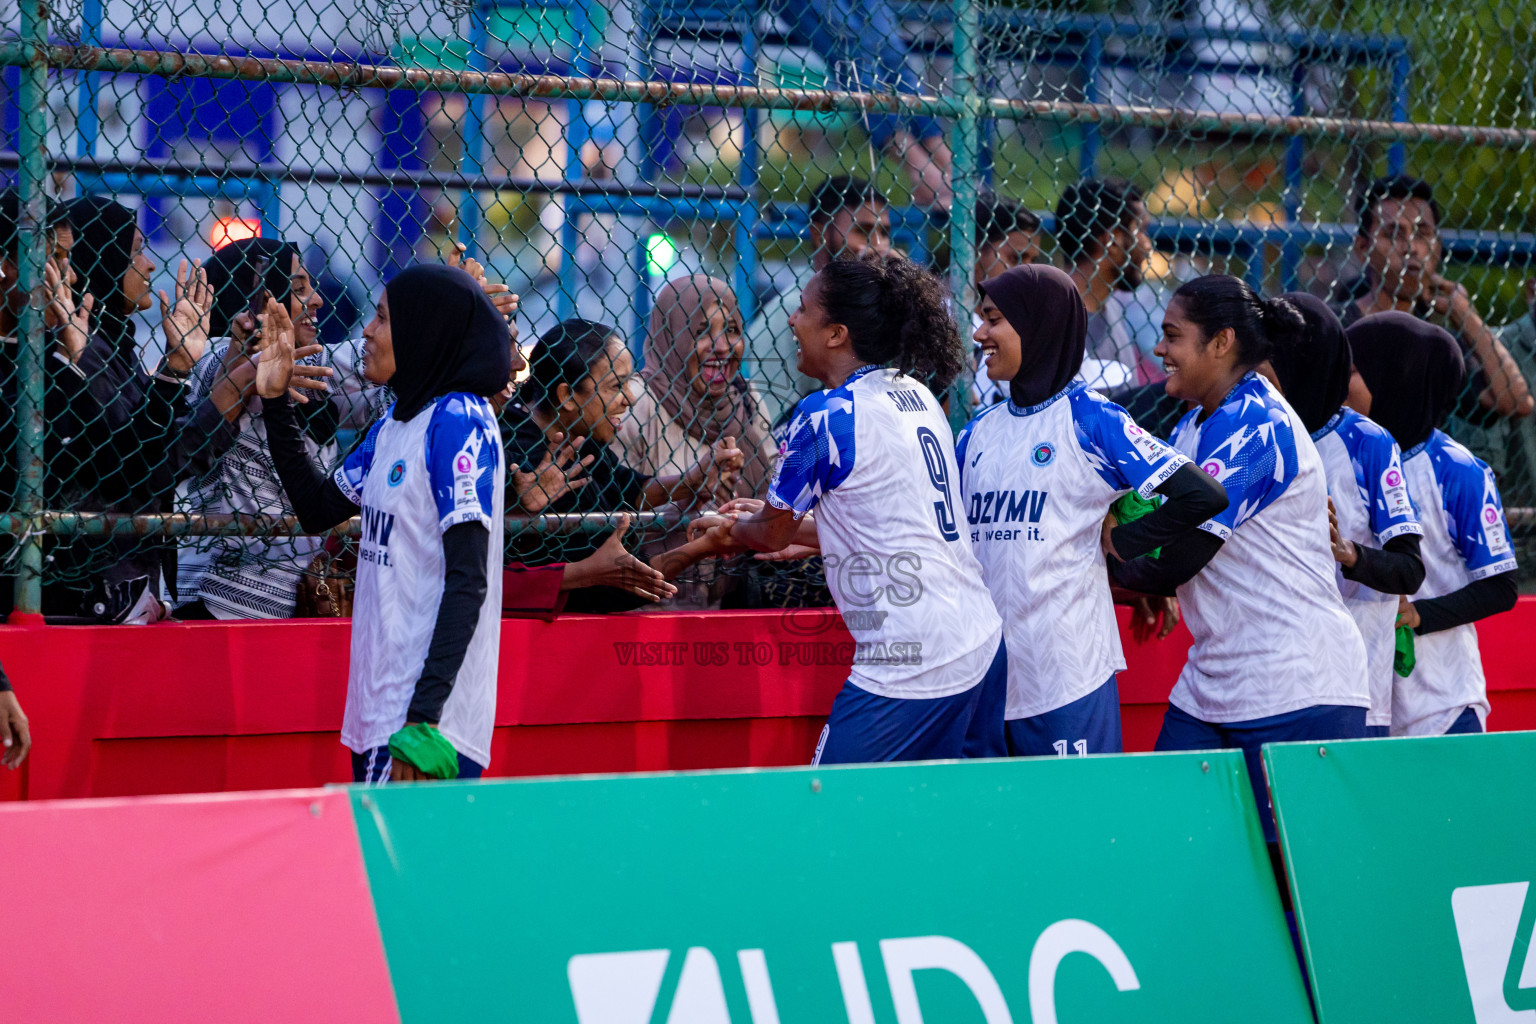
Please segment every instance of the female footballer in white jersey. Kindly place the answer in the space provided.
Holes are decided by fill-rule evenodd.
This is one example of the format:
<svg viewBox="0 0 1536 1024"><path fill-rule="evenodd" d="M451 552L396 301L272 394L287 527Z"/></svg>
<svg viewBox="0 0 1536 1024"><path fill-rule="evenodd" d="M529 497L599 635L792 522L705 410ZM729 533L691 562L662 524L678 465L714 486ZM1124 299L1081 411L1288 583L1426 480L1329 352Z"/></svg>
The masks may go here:
<svg viewBox="0 0 1536 1024"><path fill-rule="evenodd" d="M1460 396L1465 372L1462 355L1450 332L1401 312L1369 315L1352 324L1347 333L1357 366L1372 395L1371 415L1391 432L1403 449L1403 470L1424 527L1423 555L1426 573L1422 586L1399 602L1399 624L1414 630L1416 664L1394 687L1391 723L1393 736L1483 732L1489 708L1475 622L1514 607L1517 597L1515 556L1497 483L1489 467L1439 429Z"/></svg>
<svg viewBox="0 0 1536 1024"><path fill-rule="evenodd" d="M1075 380L1084 358L1088 315L1071 277L1049 265L1023 265L985 282L975 338L987 355L987 375L1009 389L1010 399L981 413L961 433L957 448L963 509L984 580L1003 619L1009 660L1006 732L1011 755L1114 753L1122 751L1117 672L1125 668L1106 569L1102 524L1115 499L1132 489L1148 500L1155 492L1168 499L1148 515L1113 527L1107 538L1114 558L1134 558L1165 546L1170 558L1178 558L1179 541L1226 507L1225 490L1184 456L1135 425L1124 410Z"/></svg>
<svg viewBox="0 0 1536 1024"><path fill-rule="evenodd" d="M983 584L959 503L952 431L929 385L942 391L963 366L960 341L938 280L903 256L867 251L857 257L836 259L811 280L792 319L802 372L821 381L826 389L802 400L791 421L767 504L750 516L711 523L706 535L719 550L779 551L793 543L820 547L830 588L856 643L851 676L837 698L817 749L817 763L846 763L1004 755L1003 720L1007 663L1000 619Z"/></svg>
<svg viewBox="0 0 1536 1024"><path fill-rule="evenodd" d="M1414 593L1424 581L1425 569L1420 550L1422 530L1403 473L1400 450L1388 431L1344 404L1353 368L1351 349L1339 320L1321 300L1304 292L1283 295L1304 315L1305 330L1277 339L1271 359L1281 390L1314 442L1323 461L1330 502L1331 539L1338 566L1336 582L1366 645L1371 702L1366 721L1367 736L1388 736L1391 718L1399 595Z"/></svg>
<svg viewBox="0 0 1536 1024"><path fill-rule="evenodd" d="M1321 458L1296 414L1273 386L1252 371L1269 356L1275 337L1303 329L1300 312L1284 300L1263 300L1238 278L1212 275L1181 285L1167 309L1156 354L1164 362L1167 394L1196 404L1175 429L1171 443L1226 487L1228 509L1203 525L1208 565L1176 590L1194 642L1171 697L1157 745L1159 751L1241 747L1248 763L1268 840L1275 839L1258 751L1264 742L1362 737L1369 700L1364 645L1338 591L1329 533L1326 479ZM1129 588L1166 594L1166 567L1145 557L1111 565L1111 579Z"/></svg>
<svg viewBox="0 0 1536 1024"><path fill-rule="evenodd" d="M390 280L365 331L364 376L392 388L397 400L329 480L309 461L294 414L278 380L262 390L269 444L279 476L306 532L326 531L361 511L363 520L342 741L352 750L354 782L477 777L489 765L499 647L503 548L505 460L490 396L503 392L520 357L515 353L508 324L476 279L459 268L417 265Z"/></svg>

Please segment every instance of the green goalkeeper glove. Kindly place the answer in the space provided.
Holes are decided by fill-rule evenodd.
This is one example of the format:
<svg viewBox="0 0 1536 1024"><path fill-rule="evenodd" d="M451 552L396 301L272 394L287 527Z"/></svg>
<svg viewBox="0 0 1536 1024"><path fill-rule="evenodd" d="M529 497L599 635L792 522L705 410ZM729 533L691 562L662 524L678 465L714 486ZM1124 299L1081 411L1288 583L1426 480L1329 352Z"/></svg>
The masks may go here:
<svg viewBox="0 0 1536 1024"><path fill-rule="evenodd" d="M1410 627L1402 626L1396 629L1394 660L1393 666L1396 674L1401 677L1408 677L1414 670L1416 663L1414 632Z"/></svg>
<svg viewBox="0 0 1536 1024"><path fill-rule="evenodd" d="M1110 510L1118 524L1125 524L1141 518L1153 512L1161 503L1161 497L1154 501L1143 498L1135 491L1128 491L1113 503ZM1146 557L1155 558L1160 557L1161 547L1148 552Z"/></svg>
<svg viewBox="0 0 1536 1024"><path fill-rule="evenodd" d="M459 772L458 756L456 750L438 729L423 723L412 723L405 726L391 736L388 745L391 756L410 764L431 777L438 779L456 779Z"/></svg>

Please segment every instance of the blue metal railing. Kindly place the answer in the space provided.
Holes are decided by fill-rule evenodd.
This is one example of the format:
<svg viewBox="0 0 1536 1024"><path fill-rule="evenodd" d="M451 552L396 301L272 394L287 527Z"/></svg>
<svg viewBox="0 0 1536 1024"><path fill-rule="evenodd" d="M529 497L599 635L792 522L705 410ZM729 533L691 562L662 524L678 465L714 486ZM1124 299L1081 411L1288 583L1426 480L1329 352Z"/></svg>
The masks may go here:
<svg viewBox="0 0 1536 1024"><path fill-rule="evenodd" d="M980 11L981 34L996 56L1027 46L1031 62L1079 65L1085 99L1098 102L1100 73L1106 68L1156 66L1163 71L1286 75L1293 114L1305 112L1303 85L1309 67L1322 61L1354 66L1384 63L1391 68L1392 118L1407 120L1409 53L1403 39L1334 33L1243 29L1212 29L1179 23L1144 23L1101 17L1050 17L1023 11ZM712 216L734 221L737 291L750 306L758 257L755 241L800 237L802 219L772 215L763 220L755 203L743 202L721 207L657 195L632 201L568 199L562 226L562 265L558 300L561 316L573 314L581 275L573 256L580 239L576 215L604 211L646 218L657 223ZM639 18L648 67L657 38L706 38L738 42L744 55L741 80L755 81L761 45L783 41L770 24L762 34L751 10L739 6L662 2L642 4ZM562 69L578 75L613 74L594 61L602 42L582 4L560 0L478 0L471 17L468 60L471 70L519 71L526 65L510 58L491 63L490 21L494 11L512 7L542 7L570 12L575 40ZM117 185L149 196L204 195L254 202L267 231L280 231L282 182L296 179L280 174L173 177L159 183L143 173L90 181L93 186ZM420 170L424 123L417 96L386 96L379 164L386 169ZM1298 135L1287 143L1284 165L1284 210L1295 229L1279 242L1281 287L1293 287L1304 246L1318 241L1317 231L1299 224L1306 142ZM376 236L382 266L404 259L420 233L420 202L393 189L382 194ZM488 96L470 96L467 103L460 170L466 180L482 178ZM100 72L84 72L78 97L76 154L95 156L99 131ZM565 188L537 190L572 196L582 176L581 147L591 135L582 101L567 101ZM1260 44L1282 49L1274 61L1261 62L1197 56L1188 50L1195 43ZM737 183L749 196L758 185L757 111L746 111L745 149L738 166ZM901 17L941 28L954 22L952 3L897 2ZM480 196L469 188L459 203L458 238L474 252L481 222ZM1102 144L1100 127L1090 121L1082 127L1078 166L1084 177L1095 173ZM84 0L80 40L101 45L101 0ZM896 229L925 256L927 233L922 218L904 212ZM161 124L154 143L162 155L188 127L177 109L179 124ZM985 118L977 169L983 181L992 175L990 121ZM934 31L914 40L914 47L942 53L952 42L947 33ZM1406 164L1406 148L1398 142L1389 148L1388 173L1400 173ZM637 272L645 268L645 234L640 231L632 261ZM335 53L274 54L314 60L351 60ZM649 309L636 307L635 325L643 325ZM1267 246L1253 246L1249 255L1264 260ZM642 107L632 115L643 120L650 114ZM649 297L640 288L640 307ZM1167 236L1161 223L1153 234Z"/></svg>

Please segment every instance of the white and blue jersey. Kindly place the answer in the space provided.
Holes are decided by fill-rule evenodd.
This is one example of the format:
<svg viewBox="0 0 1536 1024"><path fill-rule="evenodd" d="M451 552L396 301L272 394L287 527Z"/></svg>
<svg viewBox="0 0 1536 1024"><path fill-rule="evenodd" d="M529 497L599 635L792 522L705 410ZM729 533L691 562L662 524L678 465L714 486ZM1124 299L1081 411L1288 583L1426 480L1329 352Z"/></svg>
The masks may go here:
<svg viewBox="0 0 1536 1024"><path fill-rule="evenodd" d="M892 369L868 367L853 374L842 386L810 395L797 406L768 495L769 502L800 517L813 509L830 591L856 644L851 682L870 693L891 698L938 698L963 692L980 683L994 658L1001 636L1001 621L984 586L958 502L959 483L951 430L936 398L921 383Z"/></svg>
<svg viewBox="0 0 1536 1024"><path fill-rule="evenodd" d="M1404 454L1404 471L1417 504L1424 530L1422 552L1427 574L1414 600L1446 596L1476 581L1514 570L1517 566L1499 491L1489 466L1437 429L1427 441ZM1415 637L1416 664L1413 672L1394 687L1392 735L1442 735L1469 706L1485 724L1489 706L1475 623Z"/></svg>
<svg viewBox="0 0 1536 1024"><path fill-rule="evenodd" d="M1115 498L1132 489L1146 497L1190 460L1137 426L1123 409L1078 383L1040 404L1023 408L1008 402L983 411L961 432L957 449L962 484L960 489L973 551L1003 623L1009 661L1007 720L1030 718L1072 703L1104 685L1111 674L1125 668L1101 542L1101 524Z"/></svg>
<svg viewBox="0 0 1536 1024"><path fill-rule="evenodd" d="M1341 537L1363 547L1379 548L1397 536L1423 534L1404 475L1398 445L1384 428L1346 406L1311 436L1323 462L1329 495L1334 505ZM1367 716L1367 726L1390 726L1391 717L1398 594L1385 594L1343 577L1342 570L1336 570L1336 583L1365 643L1371 704Z"/></svg>
<svg viewBox="0 0 1536 1024"><path fill-rule="evenodd" d="M1214 723L1244 722L1322 705L1369 707L1365 650L1360 634L1339 593L1329 536L1326 483L1321 457L1294 411L1265 380L1250 372L1207 419L1201 420L1199 408L1186 415L1175 429L1171 443L1226 487L1229 507L1200 527L1225 542L1205 568L1177 591L1185 620L1194 638L1188 660L1171 695L1170 703L1197 719Z"/></svg>
<svg viewBox="0 0 1536 1024"><path fill-rule="evenodd" d="M487 768L494 722L499 647L503 549L505 460L494 414L486 399L467 394L450 394L435 401L404 423L387 414L377 421L333 476L342 493L361 506L362 528L354 606L348 691L341 739L355 753L387 745L390 736L402 727L425 662L446 582L442 533L458 524L479 521L489 532L486 597L464 659L443 710L439 729L457 751Z"/></svg>

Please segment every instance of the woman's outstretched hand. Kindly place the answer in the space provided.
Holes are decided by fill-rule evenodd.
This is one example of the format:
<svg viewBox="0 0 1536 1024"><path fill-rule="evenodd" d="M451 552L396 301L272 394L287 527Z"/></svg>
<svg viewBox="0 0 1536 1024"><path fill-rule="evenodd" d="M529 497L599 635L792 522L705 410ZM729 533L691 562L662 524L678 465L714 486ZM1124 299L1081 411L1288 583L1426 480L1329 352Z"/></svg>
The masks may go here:
<svg viewBox="0 0 1536 1024"><path fill-rule="evenodd" d="M513 471L513 485L517 503L528 514L538 513L566 494L579 490L590 482L590 478L584 475L595 460L595 454L580 458L579 450L586 441L584 437L565 438L558 432L553 435L542 459L532 472Z"/></svg>
<svg viewBox="0 0 1536 1024"><path fill-rule="evenodd" d="M274 299L269 298L261 319L261 346L258 352L254 382L256 395L264 399L273 399L287 393L298 403L307 403L308 398L298 389L324 391L328 390L327 378L335 372L331 367L297 364L296 360L320 353L321 346L314 344L295 350L293 344L294 331L288 311Z"/></svg>
<svg viewBox="0 0 1536 1024"><path fill-rule="evenodd" d="M179 375L187 375L204 353L208 340L208 329L213 301L213 292L200 260L194 261L189 272L188 262L183 258L178 266L173 303L163 290L159 291L162 326L166 342L166 367Z"/></svg>
<svg viewBox="0 0 1536 1024"><path fill-rule="evenodd" d="M737 445L736 437L722 436L701 456L687 476L686 481L694 493L696 500L707 502L726 502L735 497L735 492L745 460L744 454Z"/></svg>
<svg viewBox="0 0 1536 1024"><path fill-rule="evenodd" d="M287 311L274 300L269 298L260 320L261 341L256 360L255 389L257 395L264 399L276 399L288 391L295 364L292 323Z"/></svg>
<svg viewBox="0 0 1536 1024"><path fill-rule="evenodd" d="M629 527L630 517L625 513L618 516L616 529L593 554L577 562L566 564L561 590L568 590L596 586L615 587L652 602L669 598L677 594L677 588L666 580L664 574L628 552L623 545L623 537Z"/></svg>
<svg viewBox="0 0 1536 1024"><path fill-rule="evenodd" d="M500 314L507 318L512 334L512 339L515 345L518 334L517 328L510 320L519 307L520 295L511 292L510 287L503 283L488 281L484 265L474 258L465 258L467 248L464 243L456 242L445 260L447 266L461 268L475 280L490 299Z"/></svg>
<svg viewBox="0 0 1536 1024"><path fill-rule="evenodd" d="M88 342L90 331L90 315L94 306L94 297L86 292L76 304L73 295L72 283L74 278L67 259L60 261L49 259L45 265L45 283L49 300L45 312L45 325L58 331L57 346L61 355L71 363L78 361Z"/></svg>

